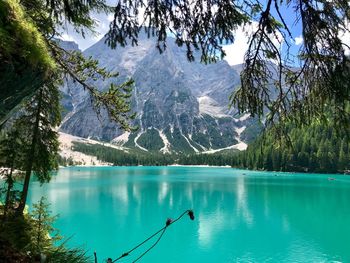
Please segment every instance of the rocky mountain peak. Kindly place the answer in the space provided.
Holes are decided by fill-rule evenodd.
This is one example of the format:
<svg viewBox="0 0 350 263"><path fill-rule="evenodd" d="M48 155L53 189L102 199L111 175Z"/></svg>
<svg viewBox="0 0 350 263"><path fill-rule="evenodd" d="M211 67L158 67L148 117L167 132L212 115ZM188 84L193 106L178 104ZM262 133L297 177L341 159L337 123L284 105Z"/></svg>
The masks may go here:
<svg viewBox="0 0 350 263"><path fill-rule="evenodd" d="M136 47L129 46L110 49L102 39L94 45L83 52L84 55L98 60L101 66L120 74L117 81L120 82L130 77L134 79L135 83L132 105L134 111L138 113L136 121L140 128L136 133L123 133L115 124L110 122L105 113L102 119L98 119L91 106L90 100L82 95L79 101L65 91L74 89L75 83L68 82L62 90L65 96L75 102L61 126L61 131L77 136L113 142L126 147L135 147L145 151L178 152L197 152L210 151L227 148L233 149L239 144L236 148L242 149L244 134L245 127L250 127L255 123L248 118L243 120L233 117L235 110L228 108L230 94L234 91L239 83L239 73L224 61L207 65L200 63L198 58L195 62L188 62L186 55L186 50L177 46L172 38L168 39L167 48L161 55L154 45L155 41L146 37L141 37ZM108 83L101 81L99 84L101 91L107 87Z"/></svg>

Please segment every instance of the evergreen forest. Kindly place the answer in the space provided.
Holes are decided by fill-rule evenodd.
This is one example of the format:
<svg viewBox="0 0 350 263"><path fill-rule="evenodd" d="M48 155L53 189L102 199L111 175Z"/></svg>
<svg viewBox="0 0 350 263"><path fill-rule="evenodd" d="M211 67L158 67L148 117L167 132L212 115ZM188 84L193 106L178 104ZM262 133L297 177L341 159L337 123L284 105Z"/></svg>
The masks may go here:
<svg viewBox="0 0 350 263"><path fill-rule="evenodd" d="M309 126L300 128L293 128L290 126L287 128L289 141L281 141L272 130L268 132L249 145L247 150L239 154L233 161L233 166L257 170L281 171L290 172L305 172L328 173L342 173L347 172L350 168L350 145L347 132L338 132L333 125L325 124L313 124Z"/></svg>
<svg viewBox="0 0 350 263"><path fill-rule="evenodd" d="M347 173L350 168L350 144L347 132L339 132L334 125L322 123L315 123L309 126L297 127L290 125L286 125L286 137L281 138L276 134L278 130L271 129L260 136L248 146L247 150L242 152L236 151L225 151L212 154L162 154L155 152L147 153L143 151L131 150L130 152L126 152L101 145L95 145L79 143L74 144L74 150L90 155L96 156L99 160L107 162L113 165L172 165L170 164L195 165L230 166L238 168L257 170L294 172L339 173ZM61 164L69 165L69 160L61 160Z"/></svg>

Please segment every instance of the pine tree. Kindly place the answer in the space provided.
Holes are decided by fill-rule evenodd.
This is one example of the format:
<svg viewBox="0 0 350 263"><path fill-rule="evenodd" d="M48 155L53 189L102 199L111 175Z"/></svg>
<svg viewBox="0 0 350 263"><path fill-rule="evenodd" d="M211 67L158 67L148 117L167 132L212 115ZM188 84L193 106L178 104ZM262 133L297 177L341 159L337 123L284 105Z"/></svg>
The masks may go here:
<svg viewBox="0 0 350 263"><path fill-rule="evenodd" d="M86 32L93 32L97 23L91 16L91 12L109 12L113 9L107 5L104 0L75 1L15 0L0 1L0 41L2 45L0 51L0 73L0 80L1 84L0 89L0 129L10 116L11 111L15 111L25 99L29 99L44 85L53 81L58 78L62 79L67 76L80 84L80 88L85 88L89 93L96 111L106 110L111 120L119 124L124 129L133 130L129 122L135 117L130 111L130 97L133 80L128 80L120 85L112 83L106 92L100 92L95 80L100 79L104 80L116 78L118 74L114 72L110 72L99 66L97 61L90 58L86 58L79 52L70 52L61 48L56 38L60 36L60 33L68 24L84 37Z"/></svg>
<svg viewBox="0 0 350 263"><path fill-rule="evenodd" d="M337 165L338 171L343 171L347 169L348 169L349 165L349 157L347 149L347 145L348 143L344 137L341 141L340 148L339 147L339 152L338 167Z"/></svg>
<svg viewBox="0 0 350 263"><path fill-rule="evenodd" d="M34 253L39 254L47 251L47 250L52 248L55 242L61 239L61 238L58 234L56 229L52 226L54 222L57 218L57 216L51 216L51 213L49 209L49 205L44 197L42 197L37 204L33 204L33 210L31 213L32 218L31 243L31 249Z"/></svg>
<svg viewBox="0 0 350 263"><path fill-rule="evenodd" d="M0 142L0 166L8 168L3 170L5 177L5 182L7 186L5 193L5 197L4 214L6 217L8 213L12 211L15 206L15 204L18 200L18 196L19 194L18 190L14 190L13 188L15 181L13 174L14 174L15 169L19 169L23 168L24 155L23 154L23 145L18 129L15 125L2 139Z"/></svg>
<svg viewBox="0 0 350 263"><path fill-rule="evenodd" d="M16 124L21 128L21 132L27 140L25 142L25 165L24 163L25 176L19 206L17 210L19 214L23 213L26 202L29 186L30 179L33 171L41 183L48 182L51 177L50 172L58 167L56 158L59 147L58 138L58 134L54 129L60 122L59 99L59 92L57 87L57 83L48 83L47 85L43 86L26 106L23 114L16 120Z"/></svg>

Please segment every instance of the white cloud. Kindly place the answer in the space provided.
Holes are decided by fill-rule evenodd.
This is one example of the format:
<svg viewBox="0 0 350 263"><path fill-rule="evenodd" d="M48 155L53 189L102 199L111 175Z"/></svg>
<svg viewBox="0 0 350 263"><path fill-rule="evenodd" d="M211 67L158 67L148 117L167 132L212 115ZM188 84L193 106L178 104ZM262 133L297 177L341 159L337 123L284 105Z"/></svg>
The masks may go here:
<svg viewBox="0 0 350 263"><path fill-rule="evenodd" d="M294 42L295 42L295 46L296 44L297 46L302 44L303 42L303 37L300 35L299 37L295 37Z"/></svg>
<svg viewBox="0 0 350 263"><path fill-rule="evenodd" d="M73 36L67 33L63 33L59 38L65 41L72 41L76 42L76 41Z"/></svg>
<svg viewBox="0 0 350 263"><path fill-rule="evenodd" d="M78 44L79 48L83 51L91 46L97 42L106 34L109 29L109 23L110 16L106 14L101 13L99 14L93 14L92 17L96 22L97 24L95 28L96 33L95 34L91 33L88 31L85 32L85 38L80 34L79 34L75 31L71 25L68 25L65 30L61 33L60 39L68 41L73 41Z"/></svg>
<svg viewBox="0 0 350 263"><path fill-rule="evenodd" d="M114 13L105 14L103 13L92 13L92 17L96 22L97 24L95 28L96 34L92 34L87 31L84 38L79 34L75 32L73 28L69 24L67 27L68 29L64 32L60 38L64 40L76 42L81 50L83 51L90 47L103 38L103 36L107 33L109 29L110 23L114 18ZM140 8L138 16L139 21L143 21L144 8ZM113 5L116 4L112 1L106 1L110 4Z"/></svg>
<svg viewBox="0 0 350 263"><path fill-rule="evenodd" d="M233 44L224 46L223 48L226 54L225 59L231 65L233 65L242 64L244 60L244 56L249 46L249 36L257 29L258 23L254 22L252 24L244 26L239 27L235 32L235 40Z"/></svg>
<svg viewBox="0 0 350 263"><path fill-rule="evenodd" d="M223 48L226 53L225 60L231 65L236 65L244 63L244 56L249 46L250 38L254 32L258 29L258 22L252 22L250 25L241 26L234 32L235 36L235 40L233 44L224 46ZM273 44L280 50L282 46L281 44L283 40L281 33L277 33L277 38L274 37L272 40Z"/></svg>
<svg viewBox="0 0 350 263"><path fill-rule="evenodd" d="M107 17L107 21L111 22L111 20L112 22L114 18L114 14L109 14Z"/></svg>
<svg viewBox="0 0 350 263"><path fill-rule="evenodd" d="M345 55L350 55L350 48L349 50L350 42L350 33L349 31L350 23L348 20L346 23L345 21L346 29L345 27L341 33L339 33L339 37L341 40L345 45L344 50L345 48Z"/></svg>

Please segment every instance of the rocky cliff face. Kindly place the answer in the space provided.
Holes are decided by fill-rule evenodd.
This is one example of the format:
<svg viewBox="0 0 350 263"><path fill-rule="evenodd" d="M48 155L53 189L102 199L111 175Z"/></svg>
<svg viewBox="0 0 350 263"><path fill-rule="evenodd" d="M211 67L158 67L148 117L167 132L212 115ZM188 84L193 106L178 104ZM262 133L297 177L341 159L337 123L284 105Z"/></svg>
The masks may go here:
<svg viewBox="0 0 350 263"><path fill-rule="evenodd" d="M107 115L103 113L99 120L91 106L90 100L85 92L77 88L76 84L68 81L62 89L64 96L67 113L61 126L61 131L77 136L113 142L128 147L135 147L145 151L178 152L209 152L224 148L233 149L243 149L247 146L241 139L250 137L244 134L246 127L255 127L256 122L245 116L234 116L236 110L228 108L229 96L239 84L239 73L224 61L208 65L201 64L198 57L195 62L187 62L185 50L178 47L169 39L166 51L161 54L155 49L153 40L141 36L138 47L129 46L112 50L106 46L103 39L82 53L86 56L91 56L99 61L101 66L105 67L109 70L120 73L119 77L114 81L121 82L130 77L135 80L134 94L132 103L133 109L138 115L136 123L140 128L137 132L130 134L119 130L117 126L109 121ZM106 89L109 83L100 81L99 85L101 90Z"/></svg>

